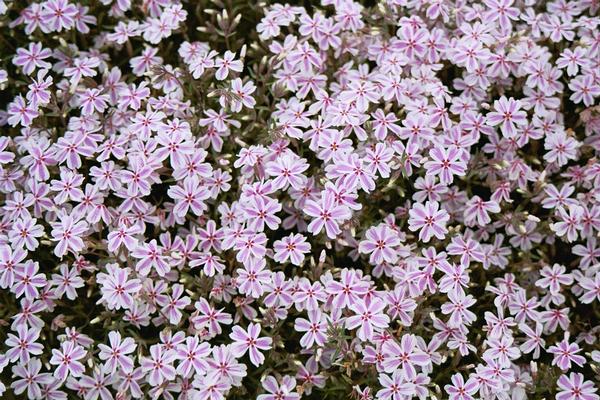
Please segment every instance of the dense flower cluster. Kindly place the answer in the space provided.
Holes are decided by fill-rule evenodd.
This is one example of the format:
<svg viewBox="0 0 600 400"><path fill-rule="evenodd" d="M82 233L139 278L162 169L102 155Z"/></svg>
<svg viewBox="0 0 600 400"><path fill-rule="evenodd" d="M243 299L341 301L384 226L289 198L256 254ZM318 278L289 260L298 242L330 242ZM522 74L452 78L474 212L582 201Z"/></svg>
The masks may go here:
<svg viewBox="0 0 600 400"><path fill-rule="evenodd" d="M600 133L600 3L596 0L381 0L375 1L323 0L302 6L230 0L50 0L44 1L0 0L0 371L0 392L9 398L102 400L138 398L208 400L232 399L291 400L306 398L499 400L535 398L597 400L600 380Z"/></svg>

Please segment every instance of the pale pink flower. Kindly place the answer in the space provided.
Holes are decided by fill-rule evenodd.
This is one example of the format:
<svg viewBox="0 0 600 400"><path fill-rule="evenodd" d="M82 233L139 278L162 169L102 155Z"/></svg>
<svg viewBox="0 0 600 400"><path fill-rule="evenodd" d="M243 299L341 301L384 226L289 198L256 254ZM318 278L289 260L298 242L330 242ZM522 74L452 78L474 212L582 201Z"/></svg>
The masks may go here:
<svg viewBox="0 0 600 400"><path fill-rule="evenodd" d="M265 351L271 349L272 339L269 337L259 337L261 330L261 328L259 324L250 323L246 331L237 325L233 327L233 331L229 336L234 341L231 345L231 352L237 357L242 357L247 351L249 354L251 363L257 367L263 364L265 357L259 350Z"/></svg>
<svg viewBox="0 0 600 400"><path fill-rule="evenodd" d="M79 360L85 357L86 353L84 349L80 346L71 341L67 341L62 343L60 350L56 349L52 349L52 357L49 362L57 367L56 368L53 375L59 380L64 381L68 376L79 377L83 375L85 368Z"/></svg>
<svg viewBox="0 0 600 400"><path fill-rule="evenodd" d="M304 253L310 252L311 244L306 242L306 238L301 234L290 234L290 235L274 242L273 247L275 251L274 260L280 263L284 263L289 259L292 264L297 265L301 265L305 257Z"/></svg>
<svg viewBox="0 0 600 400"><path fill-rule="evenodd" d="M424 206L419 203L415 203L409 212L409 228L412 232L419 230L419 239L426 243L434 236L442 241L445 237L447 232L446 225L450 217L444 209L439 210L439 203L434 201L433 202L427 201Z"/></svg>

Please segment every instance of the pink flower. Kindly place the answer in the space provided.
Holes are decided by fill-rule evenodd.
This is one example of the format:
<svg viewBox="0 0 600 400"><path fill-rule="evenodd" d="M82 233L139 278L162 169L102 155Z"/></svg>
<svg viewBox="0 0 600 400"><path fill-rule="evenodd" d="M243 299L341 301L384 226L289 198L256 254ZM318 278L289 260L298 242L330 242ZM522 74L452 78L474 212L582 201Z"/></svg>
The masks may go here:
<svg viewBox="0 0 600 400"><path fill-rule="evenodd" d="M396 262L398 257L398 251L393 248L400 244L400 240L397 233L385 225L379 225L379 226L369 228L365 235L365 239L359 243L359 252L366 254L370 254L369 262L374 265L382 264L384 261L391 264Z"/></svg>
<svg viewBox="0 0 600 400"><path fill-rule="evenodd" d="M207 208L204 200L208 199L210 194L204 186L201 186L197 177L193 176L184 179L182 186L174 186L168 189L168 195L175 200L175 206L172 211L178 216L183 217L191 210L195 215L200 216Z"/></svg>
<svg viewBox="0 0 600 400"><path fill-rule="evenodd" d="M211 354L210 344L206 342L200 343L197 336L191 336L186 338L185 343L179 344L176 350L176 357L180 362L177 368L177 373L184 377L188 377L194 373L203 375L209 370L209 366L205 358Z"/></svg>
<svg viewBox="0 0 600 400"><path fill-rule="evenodd" d="M272 183L275 188L285 190L290 186L297 190L301 190L307 179L303 174L309 167L305 159L297 157L291 153L287 152L268 163L265 170L270 176L274 177L273 183Z"/></svg>
<svg viewBox="0 0 600 400"><path fill-rule="evenodd" d="M232 323L232 319L230 315L226 313L221 309L218 310L211 306L205 298L201 298L195 303L195 307L199 314L191 319L195 329L199 330L207 326L211 335L216 335L222 332L221 324L225 324L228 325Z"/></svg>
<svg viewBox="0 0 600 400"><path fill-rule="evenodd" d="M110 331L108 335L110 346L100 343L98 347L100 351L98 355L99 358L104 361L103 370L106 373L111 374L117 371L117 368L126 373L133 371L134 365L132 358L128 354L133 353L137 346L133 338L127 337L122 340L120 332L114 331Z"/></svg>
<svg viewBox="0 0 600 400"><path fill-rule="evenodd" d="M16 268L20 267L24 264L22 262L27 256L27 252L22 249L11 249L11 247L5 244L0 244L0 287L4 289L8 288L12 288L13 284L14 284Z"/></svg>
<svg viewBox="0 0 600 400"><path fill-rule="evenodd" d="M324 346L327 340L326 332L327 332L329 322L329 318L318 309L308 310L308 315L309 319L307 320L303 318L297 318L294 323L294 329L299 332L306 332L300 340L300 345L305 348L311 348L315 343L319 346Z"/></svg>
<svg viewBox="0 0 600 400"><path fill-rule="evenodd" d="M452 385L445 385L444 389L449 396L450 400L472 400L474 399L473 395L479 390L479 385L476 379L470 377L465 384L463 376L459 373L458 373L451 376Z"/></svg>
<svg viewBox="0 0 600 400"><path fill-rule="evenodd" d="M112 395L108 388L111 382L111 377L104 374L105 373L98 368L94 368L92 376L83 375L79 381L79 387L91 398L97 398L99 397L103 400L111 399Z"/></svg>
<svg viewBox="0 0 600 400"><path fill-rule="evenodd" d="M383 311L387 305L384 301L378 298L373 298L370 300L360 300L350 305L350 309L357 315L347 317L345 324L348 329L356 329L358 326L357 334L358 338L364 341L371 341L374 334L380 332L389 326L390 319Z"/></svg>
<svg viewBox="0 0 600 400"><path fill-rule="evenodd" d="M470 280L466 265L462 264L463 263L457 265L453 263L451 264L444 262L437 267L445 274L439 282L439 288L440 292L445 293L453 292L454 293L464 293L464 289L467 287Z"/></svg>
<svg viewBox="0 0 600 400"><path fill-rule="evenodd" d="M439 209L439 203L435 201L427 201L424 207L421 203L415 203L409 212L409 228L412 232L419 230L419 239L427 244L433 235L434 236L442 241L448 231L446 228L446 224L450 217L446 211L442 209Z"/></svg>
<svg viewBox="0 0 600 400"><path fill-rule="evenodd" d="M39 288L46 286L46 276L42 273L37 273L39 270L39 263L28 260L20 267L22 268L15 269L15 282L11 289L11 291L15 293L18 299L24 294L26 298L32 300L39 297Z"/></svg>
<svg viewBox="0 0 600 400"><path fill-rule="evenodd" d="M59 221L51 224L53 228L51 232L52 240L58 242L54 250L54 254L58 257L62 257L69 251L76 255L86 246L82 238L83 233L88 230L88 223L72 215L61 215Z"/></svg>
<svg viewBox="0 0 600 400"><path fill-rule="evenodd" d="M563 266L555 263L552 267L546 266L540 271L542 278L538 279L535 284L539 287L544 288L549 288L551 293L557 293L561 290L561 285L571 285L574 280L571 274L565 273L567 269Z"/></svg>
<svg viewBox="0 0 600 400"><path fill-rule="evenodd" d="M570 206L568 212L563 208L559 208L557 212L561 219L561 221L551 224L551 229L559 236L566 236L566 240L569 242L575 241L578 236L578 231L582 228L580 223L584 212L583 208L578 205L574 206Z"/></svg>
<svg viewBox="0 0 600 400"><path fill-rule="evenodd" d="M414 386L404 375L401 370L394 370L391 378L385 374L379 374L379 382L383 388L377 392L377 399L386 400L402 400L408 397L413 397L415 390Z"/></svg>
<svg viewBox="0 0 600 400"><path fill-rule="evenodd" d="M79 275L78 271L74 268L69 269L68 265L64 264L59 265L60 274L52 274L52 278L51 282L55 287L55 295L60 299L65 293L68 300L74 300L77 296L76 289L80 288L84 286L84 281Z"/></svg>
<svg viewBox="0 0 600 400"><path fill-rule="evenodd" d="M161 385L165 381L171 381L175 379L176 375L176 371L172 364L176 357L176 351L164 348L159 344L155 344L150 347L150 357L141 357L141 367L143 372L147 373L147 382L153 386Z"/></svg>
<svg viewBox="0 0 600 400"><path fill-rule="evenodd" d="M501 210L499 204L494 200L484 201L478 196L473 196L467 203L464 210L464 214L465 224L468 226L472 226L476 224L483 227L490 223L491 219L488 213L499 213Z"/></svg>
<svg viewBox="0 0 600 400"><path fill-rule="evenodd" d="M11 387L16 395L20 395L27 390L27 398L32 399L42 398L42 386L49 385L55 380L50 373L40 373L42 366L41 360L34 358L27 363L17 364L12 368L13 374L13 378L22 378L20 379L13 379Z"/></svg>
<svg viewBox="0 0 600 400"><path fill-rule="evenodd" d="M292 264L300 266L305 258L304 253L310 252L311 244L306 242L306 238L301 234L291 234L282 239L274 242L273 247L275 251L274 260L280 263L284 263L289 259Z"/></svg>
<svg viewBox="0 0 600 400"><path fill-rule="evenodd" d="M165 316L172 325L178 325L183 315L181 311L182 310L191 303L191 299L187 296L183 296L184 292L184 286L180 284L174 284L172 287L172 294L157 299L157 304L162 306L161 311L162 315Z"/></svg>
<svg viewBox="0 0 600 400"><path fill-rule="evenodd" d="M526 354L533 351L533 358L535 359L539 358L540 351L545 345L545 341L542 337L543 329L543 325L536 322L535 331L528 326L524 324L519 324L519 330L526 334L528 338L520 347L521 351Z"/></svg>
<svg viewBox="0 0 600 400"><path fill-rule="evenodd" d="M359 189L359 188L366 192L370 192L374 190L376 186L374 173L364 165L364 160L355 153L350 153L346 154L341 154L334 157L334 162L326 167L327 176L333 179L338 179L336 186L343 186L352 191Z"/></svg>
<svg viewBox="0 0 600 400"><path fill-rule="evenodd" d="M9 233L9 240L13 243L15 247L20 248L25 247L27 250L32 251L38 247L39 243L37 239L43 235L44 230L42 226L36 223L37 219L29 217L30 218L19 219L17 220Z"/></svg>
<svg viewBox="0 0 600 400"><path fill-rule="evenodd" d="M254 298L259 298L264 292L264 287L271 279L272 272L266 269L266 262L263 257L259 259L252 257L244 264L244 268L237 270L238 276L237 280L240 293L249 295Z"/></svg>
<svg viewBox="0 0 600 400"><path fill-rule="evenodd" d="M463 176L466 174L466 163L463 159L463 152L460 150L454 147L447 149L439 146L435 146L429 151L430 161L425 162L424 166L428 174L438 175L442 184L451 184L454 179L454 175Z"/></svg>
<svg viewBox="0 0 600 400"><path fill-rule="evenodd" d="M515 7L509 7L513 4L514 0L485 0L484 3L489 9L484 14L483 22L487 24L498 20L501 29L504 33L510 31L512 25L511 20L519 21L519 9Z"/></svg>
<svg viewBox="0 0 600 400"><path fill-rule="evenodd" d="M59 32L63 29L67 30L71 29L74 24L74 19L77 14L77 8L73 5L68 3L67 0L49 0L43 4L43 8L42 19L45 24L53 30Z"/></svg>
<svg viewBox="0 0 600 400"><path fill-rule="evenodd" d="M472 295L466 295L462 292L455 293L451 291L448 295L450 302L444 303L441 308L442 314L450 314L449 324L456 326L462 324L469 325L477 319L476 315L467 308L476 303L476 301Z"/></svg>
<svg viewBox="0 0 600 400"><path fill-rule="evenodd" d="M30 355L38 356L42 354L44 349L43 345L37 342L40 335L40 330L36 328L28 328L26 324L20 324L17 328L17 336L9 332L5 343L9 348L4 355L12 362L19 360L20 363L25 364L30 360Z"/></svg>
<svg viewBox="0 0 600 400"><path fill-rule="evenodd" d="M565 375L561 375L558 380L557 383L559 391L556 395L556 400L598 400L600 397L596 394L597 390L593 382L584 380L584 374L571 372L569 376Z"/></svg>
<svg viewBox="0 0 600 400"><path fill-rule="evenodd" d="M98 273L97 280L101 286L102 300L106 301L109 309L130 309L134 303L134 296L141 290L141 284L139 279L129 279L130 268L120 268L115 264L107 264L106 268L108 273Z"/></svg>
<svg viewBox="0 0 600 400"><path fill-rule="evenodd" d="M264 363L265 357L259 350L263 350L263 351L271 349L272 339L268 337L259 338L261 328L259 324L250 323L247 332L237 325L233 327L233 332L228 336L234 341L231 345L231 352L237 357L241 357L247 352L249 353L250 359L253 365L257 367Z"/></svg>
<svg viewBox="0 0 600 400"><path fill-rule="evenodd" d="M483 357L486 360L490 359L493 360L497 360L500 365L507 368L511 366L511 361L520 357L520 352L517 347L513 347L514 339L509 335L505 335L498 338L491 338L487 340L487 344L490 348L484 352Z"/></svg>
<svg viewBox="0 0 600 400"><path fill-rule="evenodd" d="M86 354L85 350L80 346L71 341L67 341L62 343L60 350L52 349L52 356L49 363L57 366L54 372L54 376L59 380L64 381L70 375L74 377L81 377L85 369L83 365L80 361Z"/></svg>
<svg viewBox="0 0 600 400"><path fill-rule="evenodd" d="M585 357L576 354L582 351L577 344L568 342L569 334L565 332L565 336L563 340L555 345L548 348L547 352L555 355L551 364L557 366L564 371L568 371L571 367L571 361L581 367L586 363Z"/></svg>
<svg viewBox="0 0 600 400"><path fill-rule="evenodd" d="M129 226L119 225L117 230L109 232L107 237L108 241L108 250L113 253L116 253L120 246L124 245L128 250L133 251L137 247L138 243L137 239L134 238L134 235L141 233L143 229L140 225L134 224Z"/></svg>
<svg viewBox="0 0 600 400"><path fill-rule="evenodd" d="M240 112L243 106L247 108L252 108L256 105L256 100L251 96L257 88L251 80L243 84L241 78L235 78L231 83L231 92L232 99L229 100L229 106L233 112ZM221 96L221 104L224 108L226 105L226 100Z"/></svg>
<svg viewBox="0 0 600 400"><path fill-rule="evenodd" d="M296 400L300 399L300 395L294 391L296 388L296 381L293 377L285 375L282 380L280 385L275 378L271 376L267 376L262 383L263 388L270 394L262 394L257 397L257 400Z"/></svg>
<svg viewBox="0 0 600 400"><path fill-rule="evenodd" d="M246 372L247 368L245 364L238 363L231 351L229 346L221 345L213 347L212 353L212 357L207 359L207 361L210 366L208 374L221 381L221 380L235 386L241 386L242 378L246 376Z"/></svg>
<svg viewBox="0 0 600 400"><path fill-rule="evenodd" d="M369 288L368 282L362 280L355 270L342 269L340 282L332 280L327 283L326 289L327 293L333 296L333 306L339 309L346 307L349 307L360 300L360 298L366 294Z"/></svg>
<svg viewBox="0 0 600 400"><path fill-rule="evenodd" d="M229 71L242 72L243 66L242 61L238 60L234 60L235 54L230 51L226 51L223 58L217 58L215 62L215 66L217 69L215 76L218 80L223 80L227 78Z"/></svg>
<svg viewBox="0 0 600 400"><path fill-rule="evenodd" d="M330 239L334 239L341 231L339 227L339 222L349 219L351 217L351 213L347 206L336 205L334 195L330 192L325 191L321 196L320 201L307 200L307 201L303 210L306 214L314 218L312 222L308 226L308 231L314 234L318 234L325 226L326 234Z"/></svg>
<svg viewBox="0 0 600 400"><path fill-rule="evenodd" d="M390 340L385 342L382 349L386 356L383 366L386 372L400 371L406 380L412 380L417 376L415 366L424 366L430 363L430 357L424 352L420 350L417 344L417 340L415 336L411 334L403 334L400 345L394 340Z"/></svg>
<svg viewBox="0 0 600 400"><path fill-rule="evenodd" d="M265 233L256 233L250 230L246 230L244 234L237 239L235 243L235 249L237 252L236 259L246 265L261 259L265 256L267 239Z"/></svg>
<svg viewBox="0 0 600 400"><path fill-rule="evenodd" d="M577 104L582 102L586 106L592 106L594 103L594 97L600 96L600 85L594 81L594 76L587 74L588 75L578 76L569 82L569 87L574 93L570 96L570 100Z"/></svg>
<svg viewBox="0 0 600 400"><path fill-rule="evenodd" d="M10 125L14 127L20 124L24 127L29 127L32 123L35 118L39 115L38 108L26 103L24 99L21 95L17 95L14 99L8 106L8 116L7 121Z"/></svg>
<svg viewBox="0 0 600 400"><path fill-rule="evenodd" d="M278 201L268 197L258 196L254 196L250 201L246 208L246 218L248 222L247 226L250 229L259 232L264 232L265 224L270 228L268 229L276 230L281 222L280 218L276 216L277 212L281 211L282 207Z"/></svg>
<svg viewBox="0 0 600 400"><path fill-rule="evenodd" d="M195 397L199 400L225 400L225 393L230 389L231 385L227 380L221 378L215 374L208 374L210 375L196 377L196 385L199 389L195 393Z"/></svg>
<svg viewBox="0 0 600 400"><path fill-rule="evenodd" d="M171 269L168 258L163 254L163 250L158 246L157 241L153 239L148 243L143 243L139 245L131 252L131 256L140 260L136 265L136 269L141 275L146 276L148 275L151 269L155 269L159 276L165 276Z"/></svg>
<svg viewBox="0 0 600 400"><path fill-rule="evenodd" d="M580 301L585 304L589 304L596 300L600 301L600 273L596 273L591 277L581 277L578 283L584 289L582 294L580 298Z"/></svg>
<svg viewBox="0 0 600 400"><path fill-rule="evenodd" d="M100 89L87 89L80 97L81 103L82 115L89 115L95 112L103 113L107 106L108 94L101 94Z"/></svg>
<svg viewBox="0 0 600 400"><path fill-rule="evenodd" d="M29 43L28 50L22 48L18 48L15 56L12 61L15 65L22 67L23 71L26 75L30 75L34 72L35 68L46 69L50 69L52 65L44 60L52 55L51 49L44 49L42 43L36 42L38 43Z"/></svg>
<svg viewBox="0 0 600 400"><path fill-rule="evenodd" d="M566 134L564 130L556 130L558 131L547 134L545 138L544 147L548 152L544 156L544 160L557 163L560 166L567 164L569 160L573 160L576 159L577 151L581 144L574 138Z"/></svg>

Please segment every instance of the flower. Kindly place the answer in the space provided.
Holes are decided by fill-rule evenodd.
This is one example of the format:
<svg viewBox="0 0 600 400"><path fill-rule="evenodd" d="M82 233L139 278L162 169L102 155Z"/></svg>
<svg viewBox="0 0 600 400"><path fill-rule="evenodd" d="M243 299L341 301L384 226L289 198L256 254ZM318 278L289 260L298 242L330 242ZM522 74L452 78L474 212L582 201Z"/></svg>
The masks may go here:
<svg viewBox="0 0 600 400"><path fill-rule="evenodd" d="M80 288L84 286L84 280L79 275L76 269L74 268L69 269L68 264L62 264L59 266L60 270L60 274L52 274L52 278L51 282L55 287L55 295L60 298L65 294L69 300L74 300L77 296L76 289Z"/></svg>
<svg viewBox="0 0 600 400"><path fill-rule="evenodd" d="M58 257L62 257L69 251L76 255L80 251L84 248L85 244L81 237L88 228L88 225L86 221L76 219L70 215L63 215L59 222L52 224L53 229L51 232L52 240L58 242L54 250L54 254Z"/></svg>
<svg viewBox="0 0 600 400"><path fill-rule="evenodd" d="M25 324L17 325L17 336L9 332L5 344L11 348L4 355L12 362L19 360L20 363L25 364L31 359L29 355L40 356L43 352L43 346L37 342L40 335L40 330L35 328L28 328Z"/></svg>
<svg viewBox="0 0 600 400"><path fill-rule="evenodd" d="M410 334L403 334L400 344L394 341L386 341L383 345L382 350L388 355L383 363L383 367L386 372L400 371L406 380L413 380L417 375L415 366L426 366L430 361L430 357L424 352L420 350L417 344L417 340L415 336Z"/></svg>
<svg viewBox="0 0 600 400"><path fill-rule="evenodd" d="M209 366L205 359L211 352L210 344L205 342L200 344L199 341L198 336L187 337L186 342L179 345L176 350L176 357L181 361L177 369L177 373L184 377L192 376L192 369L198 374L204 374L208 371Z"/></svg>
<svg viewBox="0 0 600 400"><path fill-rule="evenodd" d="M127 309L132 308L134 301L134 294L138 293L141 288L141 284L139 279L128 279L130 272L129 268L120 268L115 264L108 264L106 267L108 273L98 273L98 281L102 286L101 292L102 294L102 300L106 301L109 308L118 310L122 308Z"/></svg>
<svg viewBox="0 0 600 400"><path fill-rule="evenodd" d="M520 355L520 351L516 347L512 347L514 339L510 336L502 336L498 338L490 338L487 342L489 349L485 351L483 355L484 359L497 360L500 366L506 367L510 367L511 363L511 360L517 359Z"/></svg>
<svg viewBox="0 0 600 400"><path fill-rule="evenodd" d="M15 394L19 395L23 393L27 390L27 398L42 398L42 389L39 385L48 385L52 383L53 379L51 375L47 373L40 373L42 366L41 360L34 358L27 363L14 365L12 369L14 377L22 379L16 379L12 382L10 387L14 390Z"/></svg>
<svg viewBox="0 0 600 400"><path fill-rule="evenodd" d="M161 276L165 276L170 270L170 266L167 257L163 255L163 251L158 245L156 240L153 240L148 243L139 244L131 253L132 256L140 260L136 265L136 270L144 276L149 274L151 268L156 270L157 273Z"/></svg>
<svg viewBox="0 0 600 400"><path fill-rule="evenodd" d="M308 199L303 210L306 214L314 218L308 226L308 230L310 233L317 234L325 227L326 234L330 239L334 239L341 231L339 227L339 223L350 218L351 214L350 210L345 206L335 204L335 198L332 193L325 191L321 196L319 202Z"/></svg>
<svg viewBox="0 0 600 400"><path fill-rule="evenodd" d="M231 324L232 320L230 315L223 312L223 309L217 310L210 305L205 298L200 298L195 304L195 308L199 311L200 315L193 317L192 321L197 330L204 326L208 325L209 332L212 334L220 334L222 331L220 324Z"/></svg>
<svg viewBox="0 0 600 400"><path fill-rule="evenodd" d="M361 297L367 293L369 286L369 284L361 279L357 272L353 270L344 269L341 273L341 277L339 282L333 280L329 281L326 287L326 292L334 297L332 303L336 308L349 307L359 301Z"/></svg>
<svg viewBox="0 0 600 400"><path fill-rule="evenodd" d="M291 234L282 239L274 242L273 247L275 251L274 260L280 263L284 263L289 259L291 263L298 266L301 265L305 257L304 253L308 253L311 248L310 243L306 243L306 238L301 234Z"/></svg>
<svg viewBox="0 0 600 400"><path fill-rule="evenodd" d="M176 201L173 211L177 216L183 217L191 210L196 215L202 215L206 208L204 201L209 198L209 193L206 188L201 186L197 177L193 176L184 179L182 186L174 186L169 189L167 193L170 197Z"/></svg>
<svg viewBox="0 0 600 400"><path fill-rule="evenodd" d="M415 203L409 212L409 229L412 231L420 230L419 235L419 239L427 244L433 235L434 236L439 239L444 239L447 232L446 224L450 217L446 211L439 209L439 203L434 201L433 202L427 201L424 206L419 203Z"/></svg>
<svg viewBox="0 0 600 400"><path fill-rule="evenodd" d="M266 264L265 259L249 258L249 261L244 266L244 268L237 270L238 274L238 281L240 293L247 294L252 297L257 298L261 296L264 292L264 286L271 280L272 272L266 269Z"/></svg>
<svg viewBox="0 0 600 400"><path fill-rule="evenodd" d="M54 377L62 381L66 380L68 376L77 377L81 377L85 369L83 365L79 360L85 357L86 353L82 347L71 341L67 341L62 343L60 350L56 349L52 349L52 356L49 363L57 366L54 372Z"/></svg>
<svg viewBox="0 0 600 400"><path fill-rule="evenodd" d="M300 340L300 345L306 348L311 348L315 343L319 346L324 346L327 340L326 331L327 333L329 319L326 314L324 314L318 309L308 311L309 320L301 318L296 318L294 325L294 329L299 332L306 332Z"/></svg>
<svg viewBox="0 0 600 400"><path fill-rule="evenodd" d="M11 385L0 384L0 396L58 400L76 396L91 400L131 397L218 400L239 396L264 400L334 397L346 392L361 400L441 397L523 400L529 392L540 398L600 400L586 362L600 362L596 342L600 293L600 113L598 1L374 1L330 0L267 4L248 11L243 1L203 2L205 19L192 1L144 0L141 8L127 0L78 3L70 0L0 1L0 35L12 40L0 49L0 90L4 105L0 107L0 281L5 349L0 355L0 373Z"/></svg>
<svg viewBox="0 0 600 400"><path fill-rule="evenodd" d="M207 361L210 367L208 371L208 375L213 375L216 381L220 381L223 379L234 386L240 386L243 377L245 377L247 368L245 364L239 364L231 352L230 347L224 345L212 347L212 358L208 358Z"/></svg>
<svg viewBox="0 0 600 400"><path fill-rule="evenodd" d="M258 324L250 323L246 332L237 325L233 327L232 332L229 336L233 341L231 345L231 352L237 357L241 357L248 351L252 364L258 367L264 362L265 358L263 354L259 350L265 351L271 349L272 339L268 337L264 337L258 338L262 328Z"/></svg>
<svg viewBox="0 0 600 400"><path fill-rule="evenodd" d="M441 184L451 184L454 180L454 175L463 176L466 174L466 163L464 160L464 154L458 149L454 147L447 149L439 146L434 146L429 153L431 160L425 162L424 166L429 174L435 175L439 176Z"/></svg>
<svg viewBox="0 0 600 400"><path fill-rule="evenodd" d="M150 357L145 357L141 358L141 367L143 372L147 374L147 380L150 385L154 386L162 384L165 380L170 381L174 379L176 375L176 371L172 364L172 363L176 358L176 354L174 350L164 349L159 343L154 345L150 346Z"/></svg>
<svg viewBox="0 0 600 400"><path fill-rule="evenodd" d="M115 373L118 367L123 372L128 373L133 371L134 363L132 359L128 354L132 353L136 350L137 345L133 339L129 337L122 339L121 334L116 331L110 331L108 335L110 346L103 344L98 345L100 352L97 356L104 361L103 368L104 372L110 374Z"/></svg>
<svg viewBox="0 0 600 400"><path fill-rule="evenodd" d="M543 288L549 288L551 293L559 293L561 285L571 285L574 281L572 275L565 273L567 269L563 266L555 263L552 267L546 266L540 271L542 278L536 281L536 286Z"/></svg>
<svg viewBox="0 0 600 400"><path fill-rule="evenodd" d="M184 292L184 287L179 284L172 285L172 294L164 297L157 298L157 304L161 306L161 314L168 318L169 322L174 325L179 324L183 315L181 311L182 310L191 303L191 299L187 296L183 296Z"/></svg>
<svg viewBox="0 0 600 400"><path fill-rule="evenodd" d="M452 385L445 385L444 389L452 400L470 400L474 399L473 395L479 390L479 385L475 379L469 378L465 384L463 376L458 373L451 376Z"/></svg>
<svg viewBox="0 0 600 400"><path fill-rule="evenodd" d="M228 75L230 70L232 71L241 72L243 68L243 63L239 60L234 60L235 54L230 51L226 51L223 58L217 58L215 62L215 66L217 69L215 76L218 80L222 80L226 79Z"/></svg>
<svg viewBox="0 0 600 400"><path fill-rule="evenodd" d="M571 362L572 362L582 367L586 362L586 358L578 354L581 350L577 344L568 342L569 336L566 332L564 339L555 345L549 347L547 351L555 356L552 361L552 365L557 365L562 371L568 371L571 367Z"/></svg>
<svg viewBox="0 0 600 400"><path fill-rule="evenodd" d="M39 295L39 288L46 286L46 276L42 273L38 273L39 269L38 263L28 260L20 267L22 268L15 269L15 282L11 289L17 297L20 297L24 294L27 299L36 299Z"/></svg>
<svg viewBox="0 0 600 400"><path fill-rule="evenodd" d="M263 388L271 394L262 394L257 397L257 400L291 400L300 399L300 395L294 391L296 388L296 380L292 377L286 375L282 379L280 385L274 377L268 376L263 380L262 384Z"/></svg>
<svg viewBox="0 0 600 400"><path fill-rule="evenodd" d="M524 126L527 122L527 115L525 111L521 111L521 102L512 98L507 99L504 95L499 100L494 101L494 108L496 111L488 113L486 116L487 124L493 126L501 125L500 128L503 135L508 138L512 138L517 134L517 130L516 126Z"/></svg>
<svg viewBox="0 0 600 400"><path fill-rule="evenodd" d="M364 301L360 300L350 306L350 308L356 315L347 318L345 324L348 329L356 329L358 326L357 335L362 341L371 341L374 333L379 332L389 326L389 317L382 312L386 306L385 301L374 297L373 299Z"/></svg>
<svg viewBox="0 0 600 400"><path fill-rule="evenodd" d="M286 153L267 164L265 170L270 176L275 177L272 183L275 188L285 190L290 186L299 191L305 183L307 178L303 174L309 167L309 166L305 159L296 156L290 153Z"/></svg>
<svg viewBox="0 0 600 400"><path fill-rule="evenodd" d="M368 229L365 235L366 240L361 241L359 244L359 251L366 254L370 254L369 263L376 265L384 262L393 263L397 261L398 253L393 248L401 243L397 234L385 225L382 226L374 227Z"/></svg>
<svg viewBox="0 0 600 400"><path fill-rule="evenodd" d="M556 396L556 400L596 400L600 398L596 393L597 389L591 381L585 381L583 374L571 372L569 376L565 375L560 376L557 382L558 387L560 390Z"/></svg>

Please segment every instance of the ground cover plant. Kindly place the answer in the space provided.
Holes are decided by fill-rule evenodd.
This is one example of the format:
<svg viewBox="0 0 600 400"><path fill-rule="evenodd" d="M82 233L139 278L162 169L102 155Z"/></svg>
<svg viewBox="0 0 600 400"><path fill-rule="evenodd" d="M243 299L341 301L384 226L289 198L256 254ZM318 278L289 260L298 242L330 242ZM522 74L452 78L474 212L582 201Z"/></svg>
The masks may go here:
<svg viewBox="0 0 600 400"><path fill-rule="evenodd" d="M0 392L3 399L226 399L291 400L304 399L599 400L600 376L600 107L600 2L596 0L417 0L257 2L242 0L54 0L42 1L0 0Z"/></svg>

